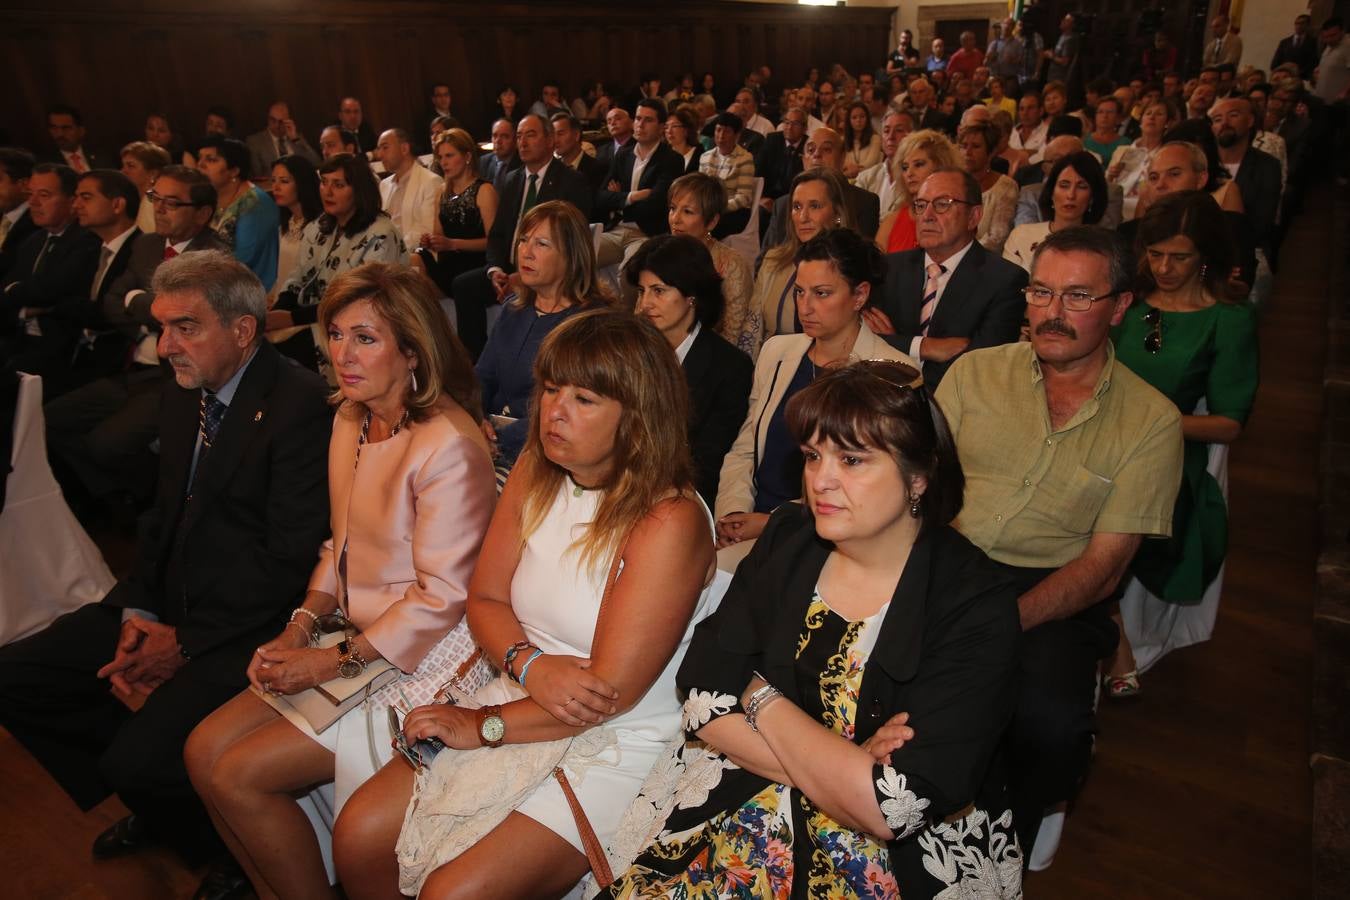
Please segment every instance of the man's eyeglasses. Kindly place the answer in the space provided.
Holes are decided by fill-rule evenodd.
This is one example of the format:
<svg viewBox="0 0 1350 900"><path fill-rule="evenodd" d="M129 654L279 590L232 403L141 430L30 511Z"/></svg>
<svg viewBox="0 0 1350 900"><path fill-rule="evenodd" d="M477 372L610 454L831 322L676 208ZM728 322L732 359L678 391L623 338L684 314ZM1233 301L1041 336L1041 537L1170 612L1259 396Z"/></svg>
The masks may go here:
<svg viewBox="0 0 1350 900"><path fill-rule="evenodd" d="M146 192L146 197L149 202L156 205L161 205L170 210L177 210L182 208L196 206L189 200L181 200L176 198L166 197L151 190Z"/></svg>
<svg viewBox="0 0 1350 900"><path fill-rule="evenodd" d="M913 213L916 217L923 215L930 205L937 214L942 215L950 211L954 204L977 205L964 200L948 197L940 197L930 201L918 199L913 200L911 206Z"/></svg>
<svg viewBox="0 0 1350 900"><path fill-rule="evenodd" d="M1029 286L1022 290L1028 305L1038 307L1047 307L1057 295L1062 305L1066 310L1080 312L1089 310L1095 302L1112 298L1118 294L1114 291L1096 297L1083 290L1056 291L1042 286Z"/></svg>

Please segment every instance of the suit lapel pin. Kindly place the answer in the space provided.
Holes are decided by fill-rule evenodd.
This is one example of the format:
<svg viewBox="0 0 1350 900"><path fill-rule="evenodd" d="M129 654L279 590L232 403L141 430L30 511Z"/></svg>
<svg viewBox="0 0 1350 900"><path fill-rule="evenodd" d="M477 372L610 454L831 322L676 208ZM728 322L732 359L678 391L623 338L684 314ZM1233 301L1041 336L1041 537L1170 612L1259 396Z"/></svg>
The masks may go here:
<svg viewBox="0 0 1350 900"><path fill-rule="evenodd" d="M263 414L261 410L255 412L254 421L256 423L261 421L263 417Z"/></svg>

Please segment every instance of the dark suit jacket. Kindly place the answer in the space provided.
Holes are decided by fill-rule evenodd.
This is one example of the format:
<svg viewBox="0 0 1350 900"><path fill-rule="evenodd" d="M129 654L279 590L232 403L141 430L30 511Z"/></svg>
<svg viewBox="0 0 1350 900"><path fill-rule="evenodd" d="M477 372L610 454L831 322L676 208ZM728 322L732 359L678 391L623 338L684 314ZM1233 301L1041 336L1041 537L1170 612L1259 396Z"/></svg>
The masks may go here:
<svg viewBox="0 0 1350 900"><path fill-rule="evenodd" d="M1018 648L1021 636L1016 603L1018 591L1009 574L950 526L936 527L915 541L879 628L877 641L860 681L854 742L862 744L896 712L910 711L917 737L891 755L892 768L906 776L909 790L924 799L923 826L935 825L972 802L985 810L1003 809L1002 772L993 762L1000 739L1016 705ZM794 502L775 510L756 544L740 565L718 611L698 625L677 675L677 687L686 694L695 689L736 696L757 670L795 704L803 702L795 665L798 642L820 574L833 548L816 534L812 517ZM890 843L891 859L908 870L922 871L922 842L902 839ZM667 824L672 830L691 826L677 809Z"/></svg>
<svg viewBox="0 0 1350 900"><path fill-rule="evenodd" d="M622 220L636 224L646 235L651 236L668 232L668 190L671 183L684 173L684 159L662 141L655 148L639 179L638 190L650 189L651 193L646 199L630 204L626 203L635 163L636 144L624 148L614 157L605 182L618 181L620 191L602 190L596 197L596 210L621 212Z"/></svg>
<svg viewBox="0 0 1350 900"><path fill-rule="evenodd" d="M526 189L527 171L523 166L504 174L498 186L499 197L498 212L488 236L486 258L487 268L498 267L509 273L514 270L512 246ZM557 199L575 205L589 222L592 208L592 191L585 177L555 158L548 166L537 193L538 203Z"/></svg>
<svg viewBox="0 0 1350 900"><path fill-rule="evenodd" d="M1252 228L1257 246L1269 248L1275 229L1275 222L1281 195L1281 166L1275 157L1254 148L1249 148L1240 165L1235 180L1240 190L1246 215Z"/></svg>
<svg viewBox="0 0 1350 900"><path fill-rule="evenodd" d="M0 251L0 288L9 283L7 276L10 268L18 254L18 250L28 236L34 233L39 228L33 223L30 210L25 210L11 228Z"/></svg>
<svg viewBox="0 0 1350 900"><path fill-rule="evenodd" d="M690 403L689 441L694 463L697 489L711 509L715 504L720 473L724 458L734 442L747 413L754 368L750 359L710 328L702 327L685 357L683 367L689 389Z"/></svg>
<svg viewBox="0 0 1350 900"><path fill-rule="evenodd" d="M149 311L155 295L150 289L154 273L164 260L165 238L156 234L141 234L132 242L130 256L124 271L114 280L105 279L102 293L102 318L107 325L124 329L129 337L134 337L142 324L154 331L159 331L158 324ZM211 250L230 252L228 248L208 226L191 240L184 252ZM132 291L141 291L128 305L125 301L126 295Z"/></svg>
<svg viewBox="0 0 1350 900"><path fill-rule="evenodd" d="M44 152L37 154L36 159L38 163L52 163L62 165L68 165L66 158L57 147L53 146ZM92 150L88 147L80 147L81 151L90 169L103 168L107 158L103 153Z"/></svg>
<svg viewBox="0 0 1350 900"><path fill-rule="evenodd" d="M117 583L102 601L109 606L144 609L177 628L178 642L206 676L223 684L242 683L249 658L259 641L274 635L285 619L287 610L299 604L328 530L327 455L333 412L324 399L328 388L319 376L282 357L270 343L263 341L244 374L210 451L200 462L191 503L184 504L198 431L200 392L169 385L165 387L160 417L160 473L157 500L144 526L133 574Z"/></svg>
<svg viewBox="0 0 1350 900"><path fill-rule="evenodd" d="M1272 58L1270 67L1272 71L1283 63L1292 62L1298 65L1300 77L1306 80L1310 79L1320 60L1320 51L1317 36L1310 34L1305 34L1299 47L1295 49L1292 35L1281 40Z"/></svg>
<svg viewBox="0 0 1350 900"><path fill-rule="evenodd" d="M880 216L879 198L876 194L850 184L846 184L845 202L849 207L857 232L870 240L876 233L879 226ZM779 244L785 236L790 217L789 207L790 197L786 192L775 201L771 220L762 245L761 258L764 251Z"/></svg>
<svg viewBox="0 0 1350 900"><path fill-rule="evenodd" d="M1025 300L1020 290L1027 284L1027 274L1021 267L988 252L977 242L973 242L948 282L929 326L930 337L965 337L970 339L969 351L1017 341L1025 310ZM916 249L889 254L887 279L878 306L891 320L896 334L882 336L889 344L908 354L913 338L919 335L919 323L926 277L924 270L924 250ZM935 390L951 363L928 361L922 363L925 383Z"/></svg>
<svg viewBox="0 0 1350 900"><path fill-rule="evenodd" d="M19 245L0 297L0 314L5 322L14 323L21 308L28 307L51 311L60 303L74 297L83 297L87 301L91 284L97 268L101 246L99 238L72 221L64 232L47 243L47 230L39 229L30 235ZM45 245L48 249L38 272L34 275L33 270Z"/></svg>
<svg viewBox="0 0 1350 900"><path fill-rule="evenodd" d="M792 179L803 170L802 153L805 143L804 137L795 148L788 148L783 132L774 132L765 138L759 154L756 158L756 174L765 179L763 198L775 199L786 194L790 188Z"/></svg>
<svg viewBox="0 0 1350 900"><path fill-rule="evenodd" d="M752 128L745 127L738 133L737 144L750 152L752 156L757 157L762 151L767 138ZM715 122L710 122L700 131L700 136L708 138L710 142L714 138Z"/></svg>
<svg viewBox="0 0 1350 900"><path fill-rule="evenodd" d="M611 139L605 139L596 148L596 159L606 167L607 173L618 150L630 148L635 145L635 139L631 137L621 147L616 149L615 142Z"/></svg>
<svg viewBox="0 0 1350 900"><path fill-rule="evenodd" d="M945 132L949 130L951 126L949 119L936 107L931 106L921 111L912 111L915 124L915 130L926 129L931 129Z"/></svg>
<svg viewBox="0 0 1350 900"><path fill-rule="evenodd" d="M608 169L608 164L601 162L598 158L582 152L577 162L576 171L584 176L591 188L593 195L603 189Z"/></svg>
<svg viewBox="0 0 1350 900"><path fill-rule="evenodd" d="M514 154L504 163L492 152L488 152L479 158L478 167L480 176L496 186L506 173L520 168L522 164L518 156Z"/></svg>

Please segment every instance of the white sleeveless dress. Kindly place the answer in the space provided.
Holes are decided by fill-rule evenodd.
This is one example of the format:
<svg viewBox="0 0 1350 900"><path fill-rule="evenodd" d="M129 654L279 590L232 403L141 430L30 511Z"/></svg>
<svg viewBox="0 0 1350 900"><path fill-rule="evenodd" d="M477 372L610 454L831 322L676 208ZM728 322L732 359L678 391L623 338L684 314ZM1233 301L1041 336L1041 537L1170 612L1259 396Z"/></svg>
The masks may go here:
<svg viewBox="0 0 1350 900"><path fill-rule="evenodd" d="M586 571L580 566L580 550L571 546L594 517L601 496L599 491L578 491L569 480L564 482L543 522L527 542L511 583L511 605L528 638L546 653L590 657L600 602L612 559L607 556ZM637 794L655 760L679 731L682 704L675 687L675 677L696 625L713 612L725 589L724 576L720 574L700 595L690 621L670 662L635 706L605 724L617 734L617 744L580 772L567 771L568 778L601 844L608 845L626 809ZM563 837L580 852L585 852L569 807L556 779L548 778L516 809ZM495 681L476 694L482 702L490 703L499 686ZM713 521L705 506L711 538Z"/></svg>

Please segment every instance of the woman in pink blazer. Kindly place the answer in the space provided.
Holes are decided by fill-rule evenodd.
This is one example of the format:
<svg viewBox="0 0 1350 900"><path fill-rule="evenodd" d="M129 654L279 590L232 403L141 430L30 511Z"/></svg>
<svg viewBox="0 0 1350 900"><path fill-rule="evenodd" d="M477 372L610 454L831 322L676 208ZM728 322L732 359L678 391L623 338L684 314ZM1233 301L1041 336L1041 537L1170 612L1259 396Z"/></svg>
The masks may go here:
<svg viewBox="0 0 1350 900"><path fill-rule="evenodd" d="M185 753L192 781L241 870L217 869L207 879L248 879L260 897L333 897L313 816L294 799L316 785L334 783L330 792L307 799L329 823L347 797L391 756L386 707L424 705L475 650L464 619L467 586L495 503L495 483L488 446L481 432L479 391L468 355L450 330L428 280L408 268L373 262L339 276L328 288L318 311L340 387L333 397L338 406L328 457L332 539L324 545L303 603L275 639L259 648L247 671L252 687L265 694L291 695L339 677L355 677L380 658L401 670L398 679L319 734L295 711L280 712L255 691L246 691L208 717L190 736ZM340 647L313 647L316 618L340 611L351 625Z"/></svg>

